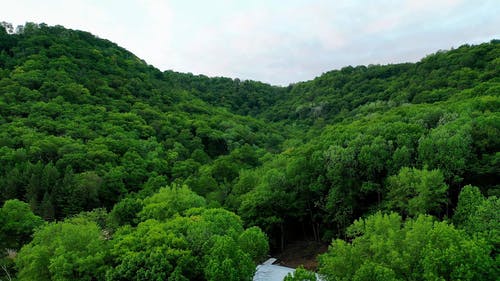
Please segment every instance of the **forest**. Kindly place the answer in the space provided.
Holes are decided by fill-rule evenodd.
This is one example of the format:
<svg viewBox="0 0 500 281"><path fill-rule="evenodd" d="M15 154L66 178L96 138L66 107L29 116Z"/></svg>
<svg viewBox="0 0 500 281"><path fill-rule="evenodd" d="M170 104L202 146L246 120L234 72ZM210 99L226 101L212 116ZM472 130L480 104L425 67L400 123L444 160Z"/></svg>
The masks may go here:
<svg viewBox="0 0 500 281"><path fill-rule="evenodd" d="M108 280L252 280L256 265L272 254L280 253L293 241L314 241L330 245L328 251L318 256L318 273L323 280L498 280L500 270L500 40L439 51L413 63L343 67L285 87L253 81L158 70L120 46L86 32L28 22L14 30L4 21L0 28L0 280ZM315 275L302 268L285 280L317 280Z"/></svg>

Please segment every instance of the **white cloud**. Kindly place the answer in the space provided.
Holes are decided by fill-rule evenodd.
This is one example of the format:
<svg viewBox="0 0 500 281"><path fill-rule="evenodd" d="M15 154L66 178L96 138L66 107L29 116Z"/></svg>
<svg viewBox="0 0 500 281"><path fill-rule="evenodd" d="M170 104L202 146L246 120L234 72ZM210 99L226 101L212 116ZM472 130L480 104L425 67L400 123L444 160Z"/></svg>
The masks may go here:
<svg viewBox="0 0 500 281"><path fill-rule="evenodd" d="M50 25L60 24L69 28L85 30L115 42L133 52L158 68L205 74L212 76L225 76L259 80L276 84L283 84L310 79L326 71L348 65L413 61L439 49L446 49L464 43L477 43L499 37L500 9L497 0L474 1L470 0L355 1L299 0L280 1L276 0L234 1L226 0L201 1L185 0L135 0L131 1L105 0L74 0L70 1L54 0L37 1L33 0L21 0L4 3L0 12L1 20L21 24L27 21L44 22Z"/></svg>

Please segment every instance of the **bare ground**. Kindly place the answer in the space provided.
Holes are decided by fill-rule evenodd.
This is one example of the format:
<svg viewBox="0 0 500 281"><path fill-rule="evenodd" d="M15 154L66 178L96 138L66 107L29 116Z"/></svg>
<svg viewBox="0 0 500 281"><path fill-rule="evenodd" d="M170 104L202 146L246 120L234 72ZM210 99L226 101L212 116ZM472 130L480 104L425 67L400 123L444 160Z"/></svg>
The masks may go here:
<svg viewBox="0 0 500 281"><path fill-rule="evenodd" d="M326 252L328 248L328 244L312 241L296 241L292 242L286 246L284 251L277 255L280 265L295 268L301 265L305 268L309 270L316 271L318 266L317 257L318 255Z"/></svg>

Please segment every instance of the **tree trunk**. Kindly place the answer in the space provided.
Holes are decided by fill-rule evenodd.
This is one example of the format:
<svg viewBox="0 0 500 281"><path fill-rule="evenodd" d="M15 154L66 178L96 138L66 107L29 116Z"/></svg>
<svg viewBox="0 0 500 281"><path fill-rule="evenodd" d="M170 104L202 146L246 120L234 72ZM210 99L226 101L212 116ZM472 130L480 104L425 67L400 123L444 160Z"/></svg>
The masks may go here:
<svg viewBox="0 0 500 281"><path fill-rule="evenodd" d="M281 236L280 239L280 249L282 253L284 250L284 242L285 238L284 235L285 235L284 231L284 227L283 223L280 223Z"/></svg>

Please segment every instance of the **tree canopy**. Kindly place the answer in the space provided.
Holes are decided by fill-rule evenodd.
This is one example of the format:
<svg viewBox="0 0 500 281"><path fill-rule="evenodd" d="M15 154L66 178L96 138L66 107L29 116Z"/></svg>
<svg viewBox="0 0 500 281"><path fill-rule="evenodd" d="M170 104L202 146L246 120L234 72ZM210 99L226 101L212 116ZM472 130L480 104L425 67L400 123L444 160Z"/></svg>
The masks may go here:
<svg viewBox="0 0 500 281"><path fill-rule="evenodd" d="M158 70L120 46L86 32L30 22L14 30L7 22L0 24L0 205L0 245L1 279L8 274L23 280L250 280L256 265L270 252L279 253L293 240L334 241L329 252L322 257L319 271L329 280L489 280L498 273L498 205L500 170L500 41L464 46L426 56L418 62L386 65L348 66L327 72L313 79L281 87L253 81ZM292 278L312 278L308 272L299 271Z"/></svg>

